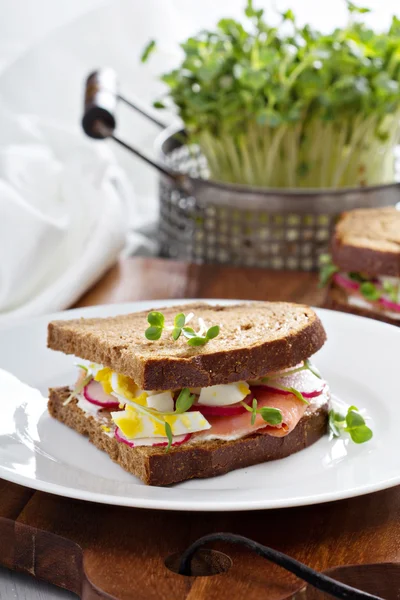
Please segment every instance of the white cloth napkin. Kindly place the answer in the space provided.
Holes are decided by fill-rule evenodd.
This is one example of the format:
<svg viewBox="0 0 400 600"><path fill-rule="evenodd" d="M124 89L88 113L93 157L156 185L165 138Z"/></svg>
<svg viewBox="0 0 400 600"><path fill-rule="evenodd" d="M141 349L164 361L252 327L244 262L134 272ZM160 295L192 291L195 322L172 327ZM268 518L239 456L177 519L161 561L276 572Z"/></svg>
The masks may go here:
<svg viewBox="0 0 400 600"><path fill-rule="evenodd" d="M116 164L107 143L88 140L77 129L73 132L34 117L14 117L0 109L0 324L10 320L63 309L71 305L113 265L125 243L129 206L132 202L131 191L123 172Z"/></svg>

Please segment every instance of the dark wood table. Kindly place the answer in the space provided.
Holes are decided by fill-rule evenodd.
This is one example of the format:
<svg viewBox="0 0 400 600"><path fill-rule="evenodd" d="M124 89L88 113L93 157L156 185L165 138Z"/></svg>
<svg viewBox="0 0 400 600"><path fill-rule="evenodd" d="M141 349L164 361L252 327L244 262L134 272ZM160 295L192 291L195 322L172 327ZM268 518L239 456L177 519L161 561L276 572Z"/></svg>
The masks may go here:
<svg viewBox="0 0 400 600"><path fill-rule="evenodd" d="M212 546L230 557L234 563L226 573L205 577L181 577L167 568L163 561L182 550L199 536L216 531L230 531L248 536L291 555L321 571L340 565L367 565L375 562L378 566L352 570L348 580L357 585L365 585L377 593L377 585L386 584L385 598L399 598L400 580L396 564L400 559L400 488L340 502L294 509L232 513L184 513L140 510L87 503L45 494L0 481L0 564L45 580L75 592L86 600L104 598L126 600L237 600L281 599L296 596L303 585L300 580L241 547L219 544ZM290 272L284 273L215 266L199 266L157 259L130 259L121 262L81 299L78 306L148 299L175 298L225 298L296 301L319 305L323 298L314 274ZM301 597L310 599L315 597L309 592Z"/></svg>

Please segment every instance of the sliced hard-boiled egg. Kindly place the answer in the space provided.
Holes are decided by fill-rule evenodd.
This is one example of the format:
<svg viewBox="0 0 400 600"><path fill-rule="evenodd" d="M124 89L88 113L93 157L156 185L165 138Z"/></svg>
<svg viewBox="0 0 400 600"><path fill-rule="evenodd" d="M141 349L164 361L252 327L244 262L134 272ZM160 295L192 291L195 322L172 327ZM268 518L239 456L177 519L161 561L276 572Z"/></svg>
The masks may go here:
<svg viewBox="0 0 400 600"><path fill-rule="evenodd" d="M174 412L174 401L173 396L171 391L167 391L154 394L147 396L147 406L160 412Z"/></svg>
<svg viewBox="0 0 400 600"><path fill-rule="evenodd" d="M121 430L125 437L129 439L159 437L165 438L166 434L165 429L165 422L170 425L173 436L202 431L212 427L200 412L194 411L189 413L169 415L160 415L160 417L155 418L135 408L131 405L127 405L125 410L111 413L112 419L116 426Z"/></svg>
<svg viewBox="0 0 400 600"><path fill-rule="evenodd" d="M201 389L200 395L197 403L209 406L228 406L240 402L250 393L249 386L246 382L238 382L229 384L210 386Z"/></svg>

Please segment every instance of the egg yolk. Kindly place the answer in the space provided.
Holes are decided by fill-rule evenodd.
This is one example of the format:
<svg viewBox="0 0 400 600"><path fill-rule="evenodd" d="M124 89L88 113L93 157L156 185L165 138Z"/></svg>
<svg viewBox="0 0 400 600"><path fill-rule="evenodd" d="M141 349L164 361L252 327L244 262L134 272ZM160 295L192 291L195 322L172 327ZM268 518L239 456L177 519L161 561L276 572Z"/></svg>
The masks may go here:
<svg viewBox="0 0 400 600"><path fill-rule="evenodd" d="M117 392L122 395L131 400L136 400L135 396L139 388L131 378L121 374L119 374L117 378L118 384L118 388Z"/></svg>
<svg viewBox="0 0 400 600"><path fill-rule="evenodd" d="M249 393L249 387L247 383L240 383L238 386L239 392L244 395L248 395Z"/></svg>
<svg viewBox="0 0 400 600"><path fill-rule="evenodd" d="M132 400L133 402L142 406L147 406L147 396L148 396L144 391L141 395L136 397ZM126 404L126 409L132 411L136 411L135 407L129 404Z"/></svg>
<svg viewBox="0 0 400 600"><path fill-rule="evenodd" d="M116 419L114 421L120 429L124 435L128 438L133 438L143 431L143 426L141 418L136 411L131 411L129 416L119 417Z"/></svg>
<svg viewBox="0 0 400 600"><path fill-rule="evenodd" d="M110 369L106 367L100 370L94 375L94 379L99 382L100 382L102 386L104 391L106 394L110 394L113 390L111 386L111 379L112 373L111 369Z"/></svg>
<svg viewBox="0 0 400 600"><path fill-rule="evenodd" d="M165 435L165 427L164 423L161 423L152 419L152 422L154 426L154 435L166 436ZM172 428L177 419L177 416L171 415L165 415L164 417L164 421L168 423L171 427Z"/></svg>

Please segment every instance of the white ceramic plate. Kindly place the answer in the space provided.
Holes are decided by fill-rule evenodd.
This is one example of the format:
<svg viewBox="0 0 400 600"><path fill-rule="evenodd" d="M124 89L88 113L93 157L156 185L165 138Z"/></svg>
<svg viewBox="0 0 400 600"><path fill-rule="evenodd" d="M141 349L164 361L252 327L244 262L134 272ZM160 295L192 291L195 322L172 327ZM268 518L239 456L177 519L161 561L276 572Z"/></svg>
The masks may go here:
<svg viewBox="0 0 400 600"><path fill-rule="evenodd" d="M50 493L86 500L126 506L172 510L226 511L276 508L312 504L357 496L400 484L400 452L399 429L400 419L399 384L400 329L379 322L345 314L323 310L318 311L328 334L328 341L315 358L315 362L329 383L334 394L348 403L366 408L372 419L374 438L367 444L358 446L342 439L332 441L326 436L311 447L285 459L235 471L219 477L182 483L168 488L148 487L113 463L106 454L98 450L83 437L51 418L46 411L46 394L48 386L71 384L76 376L74 358L46 349L46 329L48 321L54 318L75 318L79 316L108 316L175 303L180 301L155 301L120 305L101 306L75 310L39 318L0 330L0 421L0 478Z"/></svg>

